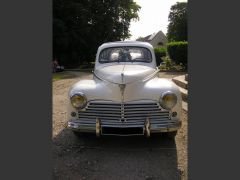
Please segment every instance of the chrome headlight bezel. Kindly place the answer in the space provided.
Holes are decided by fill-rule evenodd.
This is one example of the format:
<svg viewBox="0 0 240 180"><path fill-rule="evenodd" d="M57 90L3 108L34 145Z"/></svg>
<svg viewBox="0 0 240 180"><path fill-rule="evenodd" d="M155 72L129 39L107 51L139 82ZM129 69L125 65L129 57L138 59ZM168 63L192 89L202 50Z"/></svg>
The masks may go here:
<svg viewBox="0 0 240 180"><path fill-rule="evenodd" d="M72 106L77 109L83 109L87 104L87 99L84 93L79 92L77 93L76 93L70 96L70 101ZM78 103L73 101L76 100L74 101L78 100L75 98L82 98L82 102L80 102L82 103L78 102L80 104L76 104Z"/></svg>
<svg viewBox="0 0 240 180"><path fill-rule="evenodd" d="M167 92L162 93L160 98L159 101L160 104L162 108L169 110L171 110L177 103L177 95L174 93L170 91L165 91ZM166 101L169 101L165 98L170 98L172 99L168 102Z"/></svg>

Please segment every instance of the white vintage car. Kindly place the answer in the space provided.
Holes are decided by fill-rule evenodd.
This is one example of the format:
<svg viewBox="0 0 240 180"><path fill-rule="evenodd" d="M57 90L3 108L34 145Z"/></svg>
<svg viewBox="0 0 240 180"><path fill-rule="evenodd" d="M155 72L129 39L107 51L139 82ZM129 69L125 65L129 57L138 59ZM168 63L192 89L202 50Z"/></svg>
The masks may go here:
<svg viewBox="0 0 240 180"><path fill-rule="evenodd" d="M81 80L75 84L71 88L69 92L68 121L68 128L72 129L75 134L84 133L94 133L98 136L103 135L117 135L121 136L140 135L145 135L148 137L153 133L166 133L173 138L181 126L181 115L182 101L181 94L177 86L170 80L158 77L160 72L156 66L155 54L152 47L149 43L136 41L132 42L124 41L126 42L116 42L104 43L98 48L93 76L93 80Z"/></svg>

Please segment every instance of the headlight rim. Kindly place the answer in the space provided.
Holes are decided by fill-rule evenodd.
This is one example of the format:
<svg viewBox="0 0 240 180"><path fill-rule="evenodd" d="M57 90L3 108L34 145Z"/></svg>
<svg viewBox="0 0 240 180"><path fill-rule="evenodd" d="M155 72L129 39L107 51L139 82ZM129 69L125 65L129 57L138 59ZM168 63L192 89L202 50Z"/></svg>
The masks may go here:
<svg viewBox="0 0 240 180"><path fill-rule="evenodd" d="M75 93L70 96L70 101L72 106L77 109L82 109L86 107L87 103L87 99L85 94L81 92L77 92L79 93ZM82 106L81 107L77 107L73 105L72 100L72 98L75 96L82 96L84 98L84 102Z"/></svg>
<svg viewBox="0 0 240 180"><path fill-rule="evenodd" d="M160 97L159 102L162 108L167 109L165 110L170 110L176 106L178 100L177 95L173 92L169 90L164 92L163 92ZM165 103L163 101L163 97L167 95L173 95L175 99L173 105L171 107L167 107Z"/></svg>

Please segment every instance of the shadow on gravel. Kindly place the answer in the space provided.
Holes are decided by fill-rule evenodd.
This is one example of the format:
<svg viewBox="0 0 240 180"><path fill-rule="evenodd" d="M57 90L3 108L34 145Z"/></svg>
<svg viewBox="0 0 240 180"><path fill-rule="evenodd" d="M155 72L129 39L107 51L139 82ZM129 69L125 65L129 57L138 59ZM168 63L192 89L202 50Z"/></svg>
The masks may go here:
<svg viewBox="0 0 240 180"><path fill-rule="evenodd" d="M177 166L177 153L175 141L163 136L154 136L150 138L133 136L135 137L124 137L108 136L97 138L95 136L77 137L68 129L63 129L53 140L53 158L54 162L53 177L55 179L79 179L116 180L131 180L135 179L140 180L153 180L157 179L166 180L180 180L180 175Z"/></svg>
<svg viewBox="0 0 240 180"><path fill-rule="evenodd" d="M95 179L100 180L117 179L135 179L142 180L140 179L153 180L157 179L166 180L164 179L177 180L181 178L177 167L177 154L175 140L171 140L164 136L154 136L150 138L133 136L135 137L124 137L108 136L97 138L94 136L90 136L76 137L69 129L63 129L53 140L53 158L54 162L53 177L55 179Z"/></svg>
<svg viewBox="0 0 240 180"><path fill-rule="evenodd" d="M61 72L53 73L52 76L53 81L61 80L64 79L68 79L83 78L90 79L92 77L92 73L87 71L86 72L82 71L65 71Z"/></svg>
<svg viewBox="0 0 240 180"><path fill-rule="evenodd" d="M169 72L165 71L167 72L161 72L160 70L160 73L164 73L170 75L183 75L188 73L184 71L178 71L180 72L175 71L177 72L171 71L173 72Z"/></svg>

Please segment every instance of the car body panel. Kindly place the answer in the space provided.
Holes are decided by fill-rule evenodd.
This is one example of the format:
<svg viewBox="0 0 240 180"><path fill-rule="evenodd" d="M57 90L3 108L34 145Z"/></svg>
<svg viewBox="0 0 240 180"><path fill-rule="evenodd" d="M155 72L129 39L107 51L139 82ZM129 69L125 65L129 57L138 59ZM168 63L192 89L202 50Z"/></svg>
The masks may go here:
<svg viewBox="0 0 240 180"><path fill-rule="evenodd" d="M69 92L69 97L75 94L81 92L86 96L88 103L86 107L80 110L73 108L69 98L68 113L69 125L71 129L86 132L86 131L95 132L100 131L100 129L93 129L101 125L97 119L104 120L104 116L102 119L100 114L95 112L96 120L96 124L94 124L95 120L92 118L90 108L94 103L99 107L104 106L102 107L108 106L109 109L99 108L104 110L102 114L111 112L111 102L113 107L119 107L121 112L124 113L125 109L130 113L131 109L126 109L130 107L132 102L136 108L138 104L142 106L146 104L149 108L151 103L155 103L156 107L158 107L158 113L162 113L169 112L169 124L165 126L155 124L154 116L150 113L149 117L152 117L154 123L149 126L153 128L148 132L162 132L175 131L180 128L182 99L181 94L177 86L170 80L158 77L158 70L156 66L156 61L153 49L149 43L137 42L115 42L113 43L106 43L100 46L98 49L94 71L94 76L92 80L81 80L75 84L71 88ZM152 55L152 61L147 63L141 62L125 62L103 63L99 63L98 59L100 52L106 48L115 47L119 47L124 46L143 47L148 48ZM160 106L159 101L161 95L169 90L177 96L177 103L171 110L167 111ZM90 118L82 119L82 122L92 122L85 126L81 126L81 114L85 117L84 112L89 115ZM147 129L148 116L143 114L144 118L146 118L146 122L141 125L144 131ZM128 119L127 119L118 127L130 127L127 123ZM80 116L71 116L72 111L76 113ZM171 113L176 111L177 116L172 117ZM142 121L140 116L135 122L137 126L137 120ZM166 118L161 122L168 122ZM110 125L102 124L103 127ZM141 112L136 109L136 113ZM114 121L109 123L118 123ZM114 117L114 112L112 116ZM117 113L116 111L112 111Z"/></svg>

